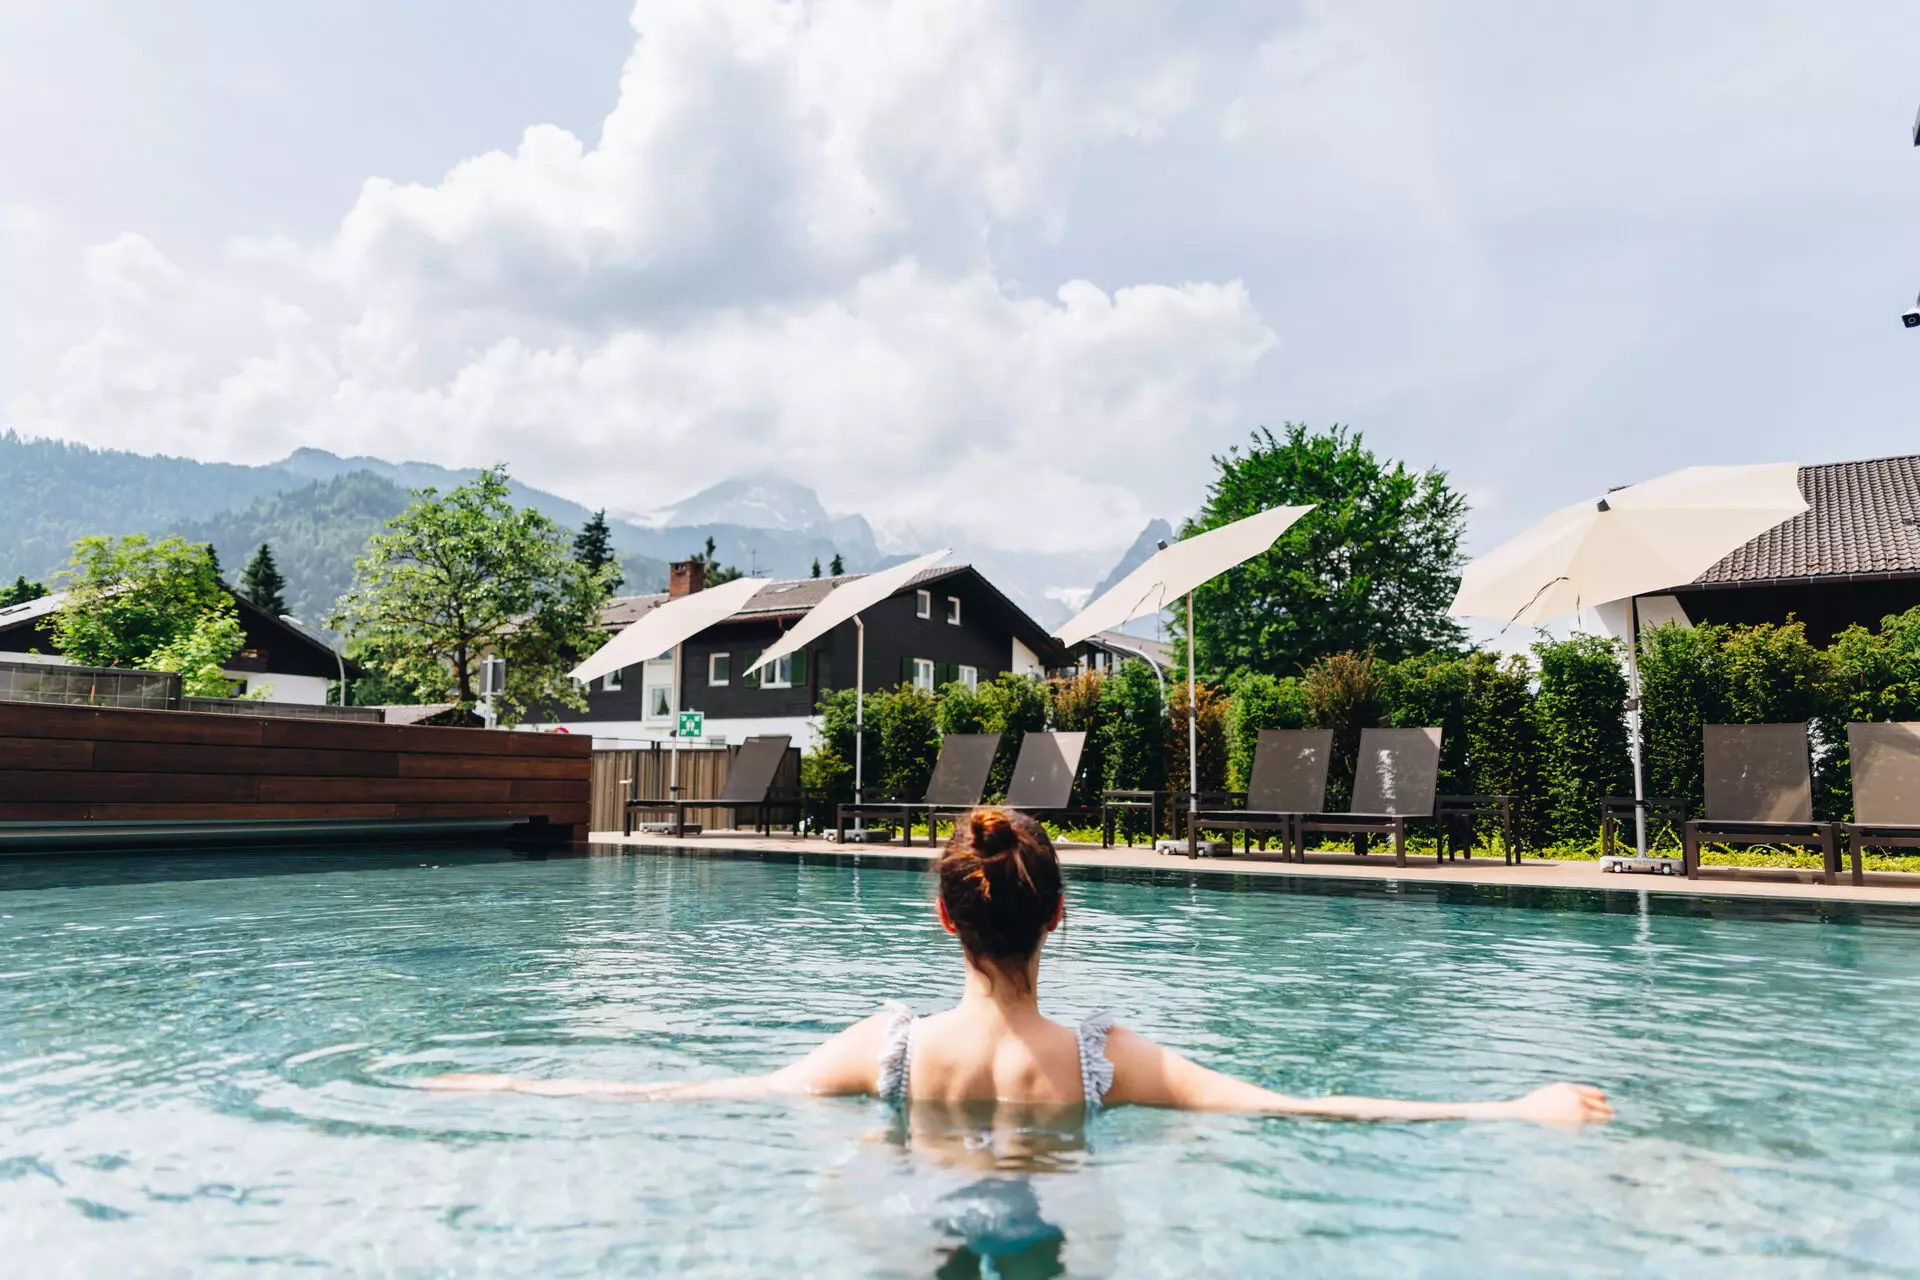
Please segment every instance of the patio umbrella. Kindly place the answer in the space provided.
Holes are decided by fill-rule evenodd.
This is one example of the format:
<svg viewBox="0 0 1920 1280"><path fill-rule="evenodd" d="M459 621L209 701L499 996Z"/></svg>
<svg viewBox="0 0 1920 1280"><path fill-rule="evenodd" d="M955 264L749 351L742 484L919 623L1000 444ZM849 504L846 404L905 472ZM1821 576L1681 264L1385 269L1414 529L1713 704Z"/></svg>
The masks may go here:
<svg viewBox="0 0 1920 1280"><path fill-rule="evenodd" d="M1645 803L1640 738L1637 614L1634 598L1687 584L1752 539L1809 508L1799 489L1797 463L1689 467L1561 509L1467 566L1451 610L1453 614L1499 618L1504 623L1536 624L1611 602L1627 600L1630 752L1634 770L1637 851L1646 857Z"/></svg>
<svg viewBox="0 0 1920 1280"><path fill-rule="evenodd" d="M648 612L575 667L570 678L583 683L664 654L700 632L738 612L766 583L764 579L741 578L664 602Z"/></svg>
<svg viewBox="0 0 1920 1280"><path fill-rule="evenodd" d="M836 586L793 627L763 653L745 670L747 674L798 650L850 619L856 625L856 696L855 793L857 799L863 783L864 628L860 613L893 595L922 572L939 564L951 554L950 549L943 549Z"/></svg>
<svg viewBox="0 0 1920 1280"><path fill-rule="evenodd" d="M1157 613L1183 595L1187 600L1187 654L1189 706L1189 804L1197 808L1197 716L1192 594L1197 587L1269 549L1285 530L1313 508L1309 505L1277 507L1163 547L1053 634L1068 648L1101 631L1115 629L1134 618Z"/></svg>

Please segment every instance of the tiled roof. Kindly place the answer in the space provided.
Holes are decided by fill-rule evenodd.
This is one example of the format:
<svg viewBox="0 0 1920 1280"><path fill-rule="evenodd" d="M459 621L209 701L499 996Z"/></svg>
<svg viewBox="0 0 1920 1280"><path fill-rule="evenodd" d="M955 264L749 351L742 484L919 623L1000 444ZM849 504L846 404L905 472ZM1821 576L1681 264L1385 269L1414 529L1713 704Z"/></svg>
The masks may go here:
<svg viewBox="0 0 1920 1280"><path fill-rule="evenodd" d="M1791 578L1890 573L1920 575L1920 454L1801 467L1798 482L1810 509L1745 544L1697 579L1700 584L1723 584Z"/></svg>
<svg viewBox="0 0 1920 1280"><path fill-rule="evenodd" d="M843 576L788 580L769 580L729 621L778 619L803 614L820 603L835 586L856 580L866 575L852 574ZM602 608L600 626L620 631L669 598L665 593L612 598ZM914 576L903 590L948 577L969 567L965 564L944 564L927 569Z"/></svg>

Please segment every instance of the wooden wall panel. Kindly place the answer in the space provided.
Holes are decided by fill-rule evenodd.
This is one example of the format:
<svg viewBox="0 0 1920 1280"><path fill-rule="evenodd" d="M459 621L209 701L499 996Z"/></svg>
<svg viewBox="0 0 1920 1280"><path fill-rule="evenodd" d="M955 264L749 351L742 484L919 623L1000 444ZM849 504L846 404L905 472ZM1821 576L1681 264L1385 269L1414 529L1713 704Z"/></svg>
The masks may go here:
<svg viewBox="0 0 1920 1280"><path fill-rule="evenodd" d="M585 834L591 812L593 757L591 737L427 727L268 719L261 717L0 702L0 843L10 835L6 824L113 822L220 822L502 818L537 824L554 835Z"/></svg>

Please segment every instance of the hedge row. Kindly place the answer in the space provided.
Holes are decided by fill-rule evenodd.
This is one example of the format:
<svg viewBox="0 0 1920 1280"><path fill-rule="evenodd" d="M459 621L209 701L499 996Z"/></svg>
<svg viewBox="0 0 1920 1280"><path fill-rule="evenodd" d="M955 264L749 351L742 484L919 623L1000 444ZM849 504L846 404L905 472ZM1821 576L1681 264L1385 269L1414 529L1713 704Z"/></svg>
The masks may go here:
<svg viewBox="0 0 1920 1280"><path fill-rule="evenodd" d="M1324 727L1336 732L1327 805L1337 810L1349 801L1360 732L1367 726L1442 727L1439 793L1512 795L1518 836L1529 846L1594 839L1600 799L1632 790L1625 713L1627 682L1618 641L1581 636L1533 644L1530 654L1427 654L1388 664L1366 654L1330 655L1294 678L1247 673L1198 688L1200 789L1245 789L1260 729ZM1920 608L1884 620L1878 632L1852 627L1823 650L1808 644L1802 625L1662 627L1645 634L1641 652L1648 794L1685 798L1696 813L1701 803L1702 724L1807 721L1812 727L1818 811L1835 819L1850 816L1844 725L1851 720L1920 720ZM1088 740L1074 804L1094 807L1103 788L1184 790L1187 786L1187 691L1183 680L1160 681L1146 663L1126 662L1109 674L1049 682L1009 674L973 689L954 683L935 694L905 686L867 695L865 773L871 793L922 794L945 733L999 731L1004 737L988 786L989 799L1003 794L1023 734L1044 729L1087 731ZM808 786L837 800L852 797L853 696L838 690L821 700L822 739L804 762Z"/></svg>

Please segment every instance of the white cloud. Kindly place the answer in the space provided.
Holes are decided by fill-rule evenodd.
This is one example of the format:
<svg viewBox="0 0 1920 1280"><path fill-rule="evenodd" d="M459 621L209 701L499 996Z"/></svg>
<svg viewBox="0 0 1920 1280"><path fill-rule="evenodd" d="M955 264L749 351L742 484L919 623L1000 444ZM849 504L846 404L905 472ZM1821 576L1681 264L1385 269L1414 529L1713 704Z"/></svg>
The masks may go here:
<svg viewBox="0 0 1920 1280"><path fill-rule="evenodd" d="M1088 5L1032 20L988 0L879 5L863 0L677 0L641 6L617 104L592 145L550 125L529 127L516 149L463 160L433 185L369 179L329 239L306 246L272 233L235 242L227 259L189 274L132 231L81 254L93 310L47 379L11 397L6 420L29 431L196 455L263 460L302 444L463 464L507 459L526 480L618 508L650 508L738 470L776 468L815 484L832 507L957 530L986 545L1067 550L1123 543L1174 484L1195 480L1192 437L1215 435L1234 415L1235 390L1276 340L1240 282L1156 284L1067 280L1036 291L1000 277L989 248L996 228L1017 224L1054 236L1074 163L1087 149L1157 138L1198 100L1198 56L1165 32L1171 7Z"/></svg>

